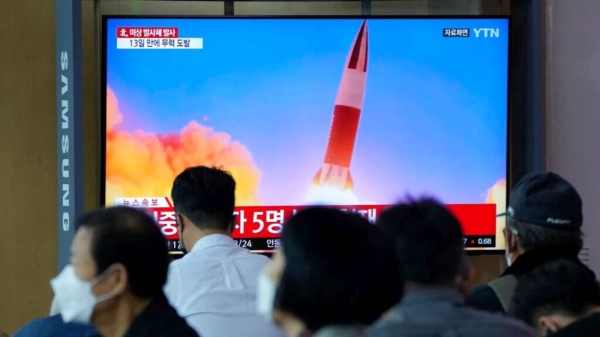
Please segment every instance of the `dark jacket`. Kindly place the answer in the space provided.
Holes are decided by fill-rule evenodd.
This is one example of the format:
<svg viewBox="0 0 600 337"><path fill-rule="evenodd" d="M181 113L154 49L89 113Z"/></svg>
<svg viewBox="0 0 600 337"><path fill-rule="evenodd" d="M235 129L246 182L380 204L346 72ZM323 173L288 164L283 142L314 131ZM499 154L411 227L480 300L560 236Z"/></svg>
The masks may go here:
<svg viewBox="0 0 600 337"><path fill-rule="evenodd" d="M146 309L135 318L124 337L200 337L186 322L183 318L179 316L173 307L169 305L166 297L162 296L150 304Z"/></svg>
<svg viewBox="0 0 600 337"><path fill-rule="evenodd" d="M539 249L526 252L517 259L501 276L514 275L518 279L522 276L547 263L559 259L566 259L581 264L577 256L573 254L568 254L552 249ZM478 309L493 312L504 312L504 309L498 297L492 288L488 285L482 285L475 288L467 298L465 303L469 306ZM591 274L595 277L594 272L588 269Z"/></svg>
<svg viewBox="0 0 600 337"><path fill-rule="evenodd" d="M564 328L553 334L547 335L550 337L600 337L600 314L594 314L579 320L569 325Z"/></svg>

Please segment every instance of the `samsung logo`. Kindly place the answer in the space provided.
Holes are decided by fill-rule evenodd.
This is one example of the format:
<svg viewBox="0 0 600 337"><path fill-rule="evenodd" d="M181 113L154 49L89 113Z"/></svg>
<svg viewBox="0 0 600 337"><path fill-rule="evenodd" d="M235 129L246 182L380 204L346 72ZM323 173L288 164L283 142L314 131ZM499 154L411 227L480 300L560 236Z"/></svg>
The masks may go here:
<svg viewBox="0 0 600 337"><path fill-rule="evenodd" d="M69 157L69 153L71 149L71 145L69 139L69 132L70 128L69 117L71 113L70 107L72 103L66 95L69 91L69 79L66 74L69 66L69 56L67 51L62 51L60 55L61 83L61 107L59 112L61 129L61 149L59 156L61 163L61 181L60 185L62 190L62 200L61 204L62 212L62 230L68 233L70 226L70 216L69 212L70 202L70 192L71 188L69 180L71 169L71 165Z"/></svg>

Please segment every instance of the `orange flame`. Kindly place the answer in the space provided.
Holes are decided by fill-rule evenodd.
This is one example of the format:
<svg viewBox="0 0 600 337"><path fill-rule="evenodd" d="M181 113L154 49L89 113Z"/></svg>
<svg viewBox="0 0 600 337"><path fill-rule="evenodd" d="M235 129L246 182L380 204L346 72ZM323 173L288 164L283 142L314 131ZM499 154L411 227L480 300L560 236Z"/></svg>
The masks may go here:
<svg viewBox="0 0 600 337"><path fill-rule="evenodd" d="M169 196L174 178L187 167L202 165L220 167L230 172L237 182L236 195L236 205L259 205L258 191L260 172L254 163L250 152L244 145L232 140L229 134L216 131L193 120L178 133L159 135L141 131L131 133L120 131L116 128L123 120L123 116L119 110L117 97L110 87L107 87L107 130L106 161L106 192L107 204L111 204L117 197Z"/></svg>
<svg viewBox="0 0 600 337"><path fill-rule="evenodd" d="M498 181L488 190L486 199L486 203L491 204L496 204L496 210L497 214L504 213L507 207L506 202L507 191L506 186L506 180L503 179ZM497 241L496 243L498 247L503 247L505 243L504 241L504 237L502 232L505 226L506 219L504 217L496 218L496 233Z"/></svg>

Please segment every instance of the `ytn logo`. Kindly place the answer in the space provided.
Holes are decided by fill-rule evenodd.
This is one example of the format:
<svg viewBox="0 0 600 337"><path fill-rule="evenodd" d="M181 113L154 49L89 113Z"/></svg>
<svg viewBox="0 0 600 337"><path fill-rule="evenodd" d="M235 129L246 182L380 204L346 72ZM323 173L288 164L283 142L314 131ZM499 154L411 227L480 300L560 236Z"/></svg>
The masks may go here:
<svg viewBox="0 0 600 337"><path fill-rule="evenodd" d="M479 37L486 38L499 38L500 34L500 29L498 28L475 28L473 29L476 38L481 38Z"/></svg>

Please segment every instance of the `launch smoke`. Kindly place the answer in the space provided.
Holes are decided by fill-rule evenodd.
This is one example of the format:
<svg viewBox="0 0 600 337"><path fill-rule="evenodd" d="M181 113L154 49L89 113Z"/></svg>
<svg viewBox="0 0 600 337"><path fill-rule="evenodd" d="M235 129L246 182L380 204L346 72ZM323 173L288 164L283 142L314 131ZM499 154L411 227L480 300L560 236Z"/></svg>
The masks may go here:
<svg viewBox="0 0 600 337"><path fill-rule="evenodd" d="M250 151L242 144L232 140L230 135L224 132L218 132L195 121L188 123L179 133L157 134L141 131L131 133L122 131L117 128L123 121L123 115L119 112L117 96L109 86L107 92L106 177L106 193L107 203L111 203L116 197L169 196L174 178L187 167L202 165L220 167L230 172L237 182L236 203L240 205L260 205L258 191L261 174L254 162Z"/></svg>

